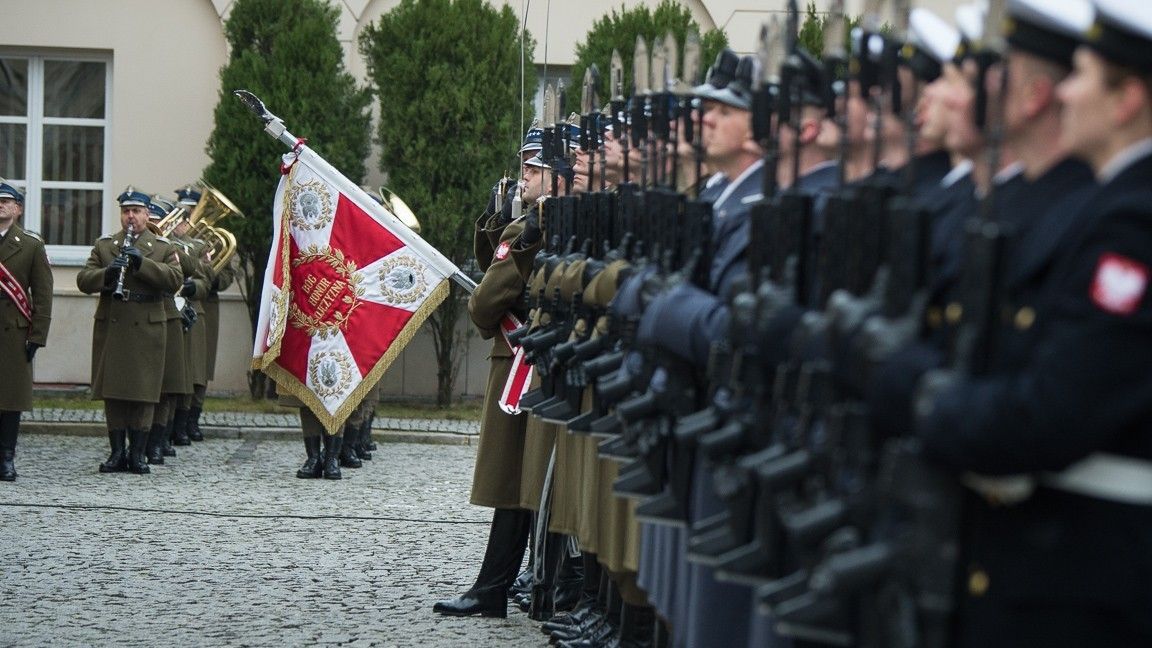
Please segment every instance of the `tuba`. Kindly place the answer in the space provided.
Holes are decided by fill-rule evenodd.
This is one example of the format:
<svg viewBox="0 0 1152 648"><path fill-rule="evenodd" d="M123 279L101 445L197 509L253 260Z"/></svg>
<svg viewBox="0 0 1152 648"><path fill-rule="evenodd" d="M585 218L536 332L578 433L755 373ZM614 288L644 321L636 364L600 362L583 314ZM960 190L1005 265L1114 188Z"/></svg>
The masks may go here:
<svg viewBox="0 0 1152 648"><path fill-rule="evenodd" d="M209 246L209 254L214 272L219 272L228 265L237 248L236 236L224 228L215 226L217 222L231 215L243 218L243 214L222 192L206 183L202 183L204 190L200 200L193 209L189 217L190 226L189 235L206 242ZM178 222L178 218L173 221L173 225Z"/></svg>
<svg viewBox="0 0 1152 648"><path fill-rule="evenodd" d="M396 194L387 188L382 186L379 190L379 194L383 199L383 204L400 220L415 233L419 234L421 229L419 221L413 212L406 203L399 198Z"/></svg>
<svg viewBox="0 0 1152 648"><path fill-rule="evenodd" d="M408 205L393 192L387 188L382 186L377 189L364 185L359 186L368 196L381 205L412 231L419 234L421 229L419 221Z"/></svg>

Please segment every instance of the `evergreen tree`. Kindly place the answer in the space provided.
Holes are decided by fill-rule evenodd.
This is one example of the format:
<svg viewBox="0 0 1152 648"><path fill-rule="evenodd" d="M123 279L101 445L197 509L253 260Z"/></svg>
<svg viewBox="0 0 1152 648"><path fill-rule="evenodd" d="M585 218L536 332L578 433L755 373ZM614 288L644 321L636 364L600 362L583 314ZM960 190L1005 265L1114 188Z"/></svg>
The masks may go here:
<svg viewBox="0 0 1152 648"><path fill-rule="evenodd" d="M689 30L701 31L687 8L674 0L664 0L653 10L643 4L630 9L622 7L619 12L615 10L597 20L581 42L576 45L576 58L571 71L570 92L565 93L565 113L579 110L580 94L585 70L595 62L600 74L599 96L604 104L610 97L610 65L612 50L619 50L623 63L623 82L625 95L631 93L633 68L632 62L637 36L642 36L648 44L650 53L656 37L663 38L670 30L674 35L680 48L680 63L683 64L683 45ZM702 77L721 49L727 45L727 37L720 30L712 30L701 34L701 57L699 73ZM703 78L686 80L693 85L703 82Z"/></svg>
<svg viewBox="0 0 1152 648"><path fill-rule="evenodd" d="M531 101L536 85L531 38L522 33L516 14L507 6L497 10L482 0L405 0L362 32L358 43L379 101L380 117L376 138L381 148L380 169L387 174L390 188L405 200L420 220L423 238L460 266L471 260L473 223L486 203L490 189L504 171L518 176L519 160L515 155L526 124L521 122L522 109L528 105L525 122L531 118ZM438 405L450 404L455 394L455 383L463 340L456 330L463 303L461 291L453 283L451 295L429 319L438 365ZM521 73L525 77L521 96Z"/></svg>
<svg viewBox="0 0 1152 648"><path fill-rule="evenodd" d="M251 324L255 328L271 236L272 199L279 179L278 158L286 152L283 145L264 134L259 121L231 93L238 88L252 91L300 137L306 137L315 150L354 182L362 181L369 147L370 115L367 111L371 98L367 90L359 87L343 65L343 51L337 36L338 10L323 0L236 0L224 29L230 50L229 62L220 70L221 90L215 113L215 125L206 147L211 160L203 178L228 196L245 214L244 219L230 218L220 224L235 234L241 268L240 287L248 307ZM254 398L267 392L262 375L253 375L249 384Z"/></svg>

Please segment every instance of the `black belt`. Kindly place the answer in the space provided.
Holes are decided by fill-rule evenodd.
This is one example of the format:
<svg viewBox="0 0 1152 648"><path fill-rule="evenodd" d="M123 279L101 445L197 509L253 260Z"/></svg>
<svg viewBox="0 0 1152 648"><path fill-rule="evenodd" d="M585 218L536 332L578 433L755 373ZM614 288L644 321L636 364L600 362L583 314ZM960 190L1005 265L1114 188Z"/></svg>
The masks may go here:
<svg viewBox="0 0 1152 648"><path fill-rule="evenodd" d="M123 292L123 299L119 301L126 301L138 303L151 303L158 302L162 299L162 295L129 290L125 289ZM102 295L107 295L112 296L112 291L102 291ZM112 299L117 299L114 295Z"/></svg>

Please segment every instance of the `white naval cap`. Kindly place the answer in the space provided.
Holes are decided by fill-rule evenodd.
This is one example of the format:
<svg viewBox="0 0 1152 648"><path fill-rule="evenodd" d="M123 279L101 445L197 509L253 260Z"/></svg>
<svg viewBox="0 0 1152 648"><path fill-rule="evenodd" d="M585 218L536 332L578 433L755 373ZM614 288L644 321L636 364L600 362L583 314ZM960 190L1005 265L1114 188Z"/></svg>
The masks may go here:
<svg viewBox="0 0 1152 648"><path fill-rule="evenodd" d="M1084 34L1092 24L1094 12L1089 0L1008 0L1005 27L1005 35L1010 46L1070 67L1073 53L1082 42Z"/></svg>
<svg viewBox="0 0 1152 648"><path fill-rule="evenodd" d="M987 4L975 2L960 5L955 10L955 20L960 33L965 40L974 43L982 41L987 10Z"/></svg>
<svg viewBox="0 0 1152 648"><path fill-rule="evenodd" d="M1085 43L1106 59L1118 65L1135 68L1145 73L1152 72L1152 3L1147 0L1094 0L1095 10L1095 21L1085 34Z"/></svg>
<svg viewBox="0 0 1152 648"><path fill-rule="evenodd" d="M961 39L959 31L934 12L927 9L917 7L911 10L909 18L908 43L932 58L940 64L953 59Z"/></svg>

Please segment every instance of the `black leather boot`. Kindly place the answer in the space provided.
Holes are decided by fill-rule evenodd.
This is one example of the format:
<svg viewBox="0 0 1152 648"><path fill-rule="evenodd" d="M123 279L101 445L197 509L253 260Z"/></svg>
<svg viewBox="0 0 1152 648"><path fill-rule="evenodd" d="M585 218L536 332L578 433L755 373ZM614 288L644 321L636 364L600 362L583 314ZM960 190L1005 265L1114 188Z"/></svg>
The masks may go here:
<svg viewBox="0 0 1152 648"><path fill-rule="evenodd" d="M344 428L344 438L340 448L339 463L341 467L352 468L362 468L362 463L355 451L355 446L359 431L358 427L354 427L346 424Z"/></svg>
<svg viewBox="0 0 1152 648"><path fill-rule="evenodd" d="M340 452L343 438L323 433L322 437L324 450L323 467L323 478L333 480L342 479L342 475L340 469Z"/></svg>
<svg viewBox="0 0 1152 648"><path fill-rule="evenodd" d="M188 410L187 429L187 435L190 440L199 442L205 440L199 425L199 419L201 414L202 408L193 406Z"/></svg>
<svg viewBox="0 0 1152 648"><path fill-rule="evenodd" d="M146 449L147 463L155 465L163 465L164 461L163 448L166 431L165 426L157 423L153 423L148 433L147 447Z"/></svg>
<svg viewBox="0 0 1152 648"><path fill-rule="evenodd" d="M306 461L297 472L296 475L299 478L309 479L320 478L324 476L324 465L323 456L321 450L321 438L318 436L305 436L304 441L307 457Z"/></svg>
<svg viewBox="0 0 1152 648"><path fill-rule="evenodd" d="M21 412L17 411L5 411L0 413L0 481L15 481L17 474L14 464L14 459Z"/></svg>
<svg viewBox="0 0 1152 648"><path fill-rule="evenodd" d="M508 597L513 598L518 594L530 594L531 590L533 574L530 566L520 573L513 582L508 591Z"/></svg>
<svg viewBox="0 0 1152 648"><path fill-rule="evenodd" d="M545 538L543 555L537 556L537 560L543 560L543 578L541 582L534 582L531 594L527 601L527 613L530 619L541 622L546 621L552 617L555 611L554 600L555 587L562 562L566 559L568 537L562 534L549 532ZM521 602L521 608L526 607Z"/></svg>
<svg viewBox="0 0 1152 648"><path fill-rule="evenodd" d="M454 616L466 616L475 615L503 618L507 616L507 592L521 566L532 520L531 512L519 509L494 509L488 542L480 571L474 584L467 592L456 598L437 602L433 608L433 612Z"/></svg>
<svg viewBox="0 0 1152 648"><path fill-rule="evenodd" d="M130 445L128 451L128 469L133 473L142 475L151 473L148 464L147 453L146 448L149 434L148 430L140 429L131 429L128 433Z"/></svg>
<svg viewBox="0 0 1152 648"><path fill-rule="evenodd" d="M583 586L583 578L584 574L581 556L569 556L565 550L554 587L553 598L553 607L555 612L571 611L576 605L580 597Z"/></svg>
<svg viewBox="0 0 1152 648"><path fill-rule="evenodd" d="M562 648L606 648L617 636L621 621L621 602L614 588L614 584L610 584L610 588L605 614L597 618L596 622L583 628L580 636L567 640L558 640L556 644Z"/></svg>
<svg viewBox="0 0 1152 648"><path fill-rule="evenodd" d="M172 422L168 422L164 427L162 437L162 445L161 452L164 457L175 457L176 453L172 441Z"/></svg>
<svg viewBox="0 0 1152 648"><path fill-rule="evenodd" d="M172 444L175 446L187 446L191 445L191 441L188 436L187 431L187 423L189 410L185 408L176 408L174 412L171 434Z"/></svg>
<svg viewBox="0 0 1152 648"><path fill-rule="evenodd" d="M355 447L356 454L362 460L372 460L372 453L368 447L371 442L371 421L366 419L359 428L358 433L358 441Z"/></svg>
<svg viewBox="0 0 1152 648"><path fill-rule="evenodd" d="M571 631L573 627L582 622L595 610L603 612L599 605L599 601L603 571L597 559L596 555L585 551L581 553L582 575L579 597L575 605L571 611L559 612L542 625L543 634L551 634L556 631Z"/></svg>
<svg viewBox="0 0 1152 648"><path fill-rule="evenodd" d="M621 612L619 632L614 641L609 643L609 648L654 648L656 618L653 608L648 606L637 606L624 604Z"/></svg>
<svg viewBox="0 0 1152 648"><path fill-rule="evenodd" d="M127 470L128 464L128 459L125 448L127 432L123 429L109 430L109 439L111 452L107 460L99 466L99 472L106 473L123 472Z"/></svg>
<svg viewBox="0 0 1152 648"><path fill-rule="evenodd" d="M607 571L601 570L594 594L589 593L593 598L582 618L568 627L558 628L550 632L552 643L573 642L593 636L599 636L604 634L603 626L608 625L610 630L614 631L620 604L614 583L610 579Z"/></svg>

